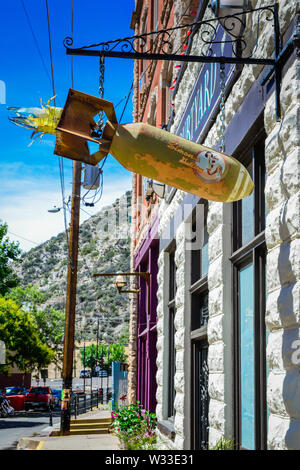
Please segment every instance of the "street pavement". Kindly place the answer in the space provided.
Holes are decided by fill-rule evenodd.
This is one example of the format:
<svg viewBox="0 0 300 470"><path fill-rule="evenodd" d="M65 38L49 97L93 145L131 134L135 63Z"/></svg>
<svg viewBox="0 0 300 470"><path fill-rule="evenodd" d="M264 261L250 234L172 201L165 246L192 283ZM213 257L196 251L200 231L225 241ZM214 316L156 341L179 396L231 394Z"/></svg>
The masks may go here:
<svg viewBox="0 0 300 470"><path fill-rule="evenodd" d="M104 451L111 450L120 450L120 444L118 438L111 433L105 434L82 435L60 436L50 436L48 435L37 435L33 438L24 438L19 441L18 449L21 450L27 449L38 450L100 450ZM83 414L78 417L78 422L82 419L95 419L106 418L110 416L110 411L107 410L105 406L101 406L100 408Z"/></svg>
<svg viewBox="0 0 300 470"><path fill-rule="evenodd" d="M50 422L49 417L49 413L44 411L27 411L29 412L19 411L12 417L4 418L0 418L0 450L16 450L18 442L22 437L32 437L37 435L48 436L50 428L49 426ZM60 422L60 410L53 412L53 417L52 422L54 426Z"/></svg>
<svg viewBox="0 0 300 470"><path fill-rule="evenodd" d="M47 436L52 428L49 427L50 423L49 412L37 410L31 410L27 412L23 411L16 411L14 417L0 418L0 450L9 450L16 449L19 440L24 437ZM85 378L85 387L87 391L91 389L96 390L100 387L104 388L111 387L112 377L92 377L92 383L90 378ZM62 379L47 379L45 385L50 387L53 389L62 389ZM56 408L53 413L52 422L53 426L60 424L60 409ZM83 389L84 383L84 379L78 378L74 378L72 383L73 391L77 387ZM37 382L34 378L32 381L32 386L36 386ZM40 380L39 385L44 386L44 382ZM68 440L66 445L69 445Z"/></svg>

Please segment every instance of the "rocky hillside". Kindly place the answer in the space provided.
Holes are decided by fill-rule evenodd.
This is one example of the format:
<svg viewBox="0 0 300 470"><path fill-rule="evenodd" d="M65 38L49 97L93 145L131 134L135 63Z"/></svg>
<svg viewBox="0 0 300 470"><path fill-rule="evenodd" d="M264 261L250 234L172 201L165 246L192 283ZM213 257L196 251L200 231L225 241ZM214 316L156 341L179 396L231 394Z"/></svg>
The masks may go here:
<svg viewBox="0 0 300 470"><path fill-rule="evenodd" d="M129 299L127 294L119 295L114 285L114 278L93 278L92 274L98 272L105 272L128 271L130 264L130 231L129 224L131 200L131 194L129 190L122 198L118 199L110 206L103 208L97 215L93 216L80 225L77 294L76 323L76 339L95 339L97 320L93 315L101 313L100 328L100 340L104 339L109 342L117 341L124 333L128 327L129 315ZM66 236L64 232L22 255L22 261L15 269L21 280L22 285L33 284L38 286L46 295L45 306L50 306L58 310L65 311L65 304L68 255Z"/></svg>

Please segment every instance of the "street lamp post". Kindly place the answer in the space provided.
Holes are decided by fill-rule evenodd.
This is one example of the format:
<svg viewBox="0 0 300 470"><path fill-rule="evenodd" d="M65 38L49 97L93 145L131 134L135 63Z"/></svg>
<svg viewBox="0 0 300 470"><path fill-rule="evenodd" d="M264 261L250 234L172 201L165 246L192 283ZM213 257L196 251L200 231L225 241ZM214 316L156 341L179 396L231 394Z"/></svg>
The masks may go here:
<svg viewBox="0 0 300 470"><path fill-rule="evenodd" d="M84 367L84 372L83 376L84 380L84 394L85 392L85 369L86 365L85 367L86 361L86 356L85 352L86 354L85 347L85 339L84 341L84 361L83 359Z"/></svg>

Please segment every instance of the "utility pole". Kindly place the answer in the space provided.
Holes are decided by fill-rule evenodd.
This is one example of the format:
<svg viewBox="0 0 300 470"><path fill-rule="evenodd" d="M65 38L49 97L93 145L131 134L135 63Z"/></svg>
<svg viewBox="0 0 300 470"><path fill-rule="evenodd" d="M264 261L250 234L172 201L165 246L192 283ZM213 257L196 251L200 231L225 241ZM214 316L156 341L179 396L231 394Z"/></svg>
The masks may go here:
<svg viewBox="0 0 300 470"><path fill-rule="evenodd" d="M79 227L80 201L81 181L81 162L74 160L73 167L73 178L72 195L71 218L70 225L69 248L68 273L67 278L66 312L65 319L64 346L63 371L63 390L61 416L61 434L65 434L69 432L70 428L71 410L72 373L73 369L74 338L75 334L75 322L76 300L78 253Z"/></svg>

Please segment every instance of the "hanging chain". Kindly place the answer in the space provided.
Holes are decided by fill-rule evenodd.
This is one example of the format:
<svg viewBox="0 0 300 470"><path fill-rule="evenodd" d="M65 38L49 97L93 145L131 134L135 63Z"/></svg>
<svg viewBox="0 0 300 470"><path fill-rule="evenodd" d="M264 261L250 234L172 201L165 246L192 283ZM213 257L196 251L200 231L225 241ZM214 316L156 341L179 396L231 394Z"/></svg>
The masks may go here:
<svg viewBox="0 0 300 470"><path fill-rule="evenodd" d="M100 71L99 80L99 87L98 91L99 91L100 98L103 98L104 94L104 77L105 69L104 60L104 56L100 56L100 64L99 73ZM99 119L98 119L96 132L99 139L102 135L104 123L103 122L104 111L100 111L99 115Z"/></svg>
<svg viewBox="0 0 300 470"><path fill-rule="evenodd" d="M105 69L104 60L104 56L100 56L100 65L99 72L100 70L99 83L99 92L100 98L103 98L104 94L104 75Z"/></svg>
<svg viewBox="0 0 300 470"><path fill-rule="evenodd" d="M226 78L225 71L225 64L220 64L220 122L221 120L220 129L221 134L220 145L220 151L224 153L225 151L225 76Z"/></svg>

